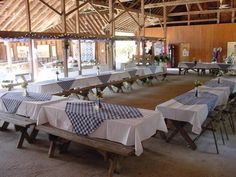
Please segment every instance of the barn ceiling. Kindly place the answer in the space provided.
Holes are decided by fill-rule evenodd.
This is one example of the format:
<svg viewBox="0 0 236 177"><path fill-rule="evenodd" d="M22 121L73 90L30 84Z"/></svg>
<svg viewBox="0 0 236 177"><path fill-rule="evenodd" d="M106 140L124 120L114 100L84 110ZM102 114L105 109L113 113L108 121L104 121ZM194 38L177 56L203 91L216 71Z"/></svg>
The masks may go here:
<svg viewBox="0 0 236 177"><path fill-rule="evenodd" d="M216 23L235 23L235 10L236 0L223 0L221 3L220 0L144 0L145 23L145 27L163 26L166 21L166 26L181 25L209 24ZM79 32L83 34L89 34L104 35L108 33L110 27L109 4L109 0L65 0L65 5L66 13L69 13L66 19L66 29L67 33L77 33L76 23L79 23ZM60 33L62 30L62 20L60 15L61 11L61 0L29 0L29 7L31 23L31 32L41 32ZM27 24L27 13L26 4L27 0L0 0L0 31L28 31ZM114 8L113 12L115 20L115 31L132 32L136 32L140 29L141 9L141 0L114 0ZM79 9L79 20L76 19L77 10L73 10L76 6L76 1L78 1L81 6ZM166 13L166 18L163 17Z"/></svg>

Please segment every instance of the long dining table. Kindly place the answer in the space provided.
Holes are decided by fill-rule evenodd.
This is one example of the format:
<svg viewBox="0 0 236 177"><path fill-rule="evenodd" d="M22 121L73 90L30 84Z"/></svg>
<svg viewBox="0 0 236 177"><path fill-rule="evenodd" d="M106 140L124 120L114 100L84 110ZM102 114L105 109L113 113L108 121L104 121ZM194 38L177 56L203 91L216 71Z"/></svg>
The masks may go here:
<svg viewBox="0 0 236 177"><path fill-rule="evenodd" d="M222 77L221 83L218 83L218 79L213 79L207 82L202 86L198 87L200 95L197 98L195 95L195 90L192 90L165 102L156 106L156 111L160 111L164 117L172 122L175 127L175 129L172 133L168 138L167 141L169 141L179 132L184 138L188 143L192 149L196 149L197 147L193 140L190 137L184 127L188 124L192 125L192 132L197 135L200 135L202 131L202 125L206 120L208 116L217 106L226 105L228 101L230 94L235 93L236 91L236 83L235 77Z"/></svg>
<svg viewBox="0 0 236 177"><path fill-rule="evenodd" d="M115 114L113 114L112 119L107 119L103 121L98 128L93 131L87 136L92 137L99 138L108 140L120 143L127 146L135 146L135 154L138 156L142 154L143 150L142 141L148 139L159 131L163 132L167 132L167 128L165 123L164 118L160 112L151 110L143 109L136 109L143 115L140 117L135 119L128 116L126 118L121 115L117 120ZM67 103L84 104L93 104L93 101L84 101L76 99L70 99L66 101L62 101L48 105L44 105L39 112L37 119L37 125L42 125L46 123L54 127L71 132L76 133L74 125L66 111ZM86 117L87 113L82 114L81 111L75 113L78 115L81 114ZM93 119L96 119L97 113L92 114ZM105 108L100 110L105 112L108 110ZM114 107L119 106L117 105L113 105ZM124 113L128 115L128 112Z"/></svg>
<svg viewBox="0 0 236 177"><path fill-rule="evenodd" d="M109 83L117 81L122 81L127 78L130 78L138 76L145 76L159 74L163 73L163 68L160 66L147 66L143 67L135 67L122 71L110 71L102 72L98 75L94 74L88 75L82 75L75 78L63 78L59 80L53 79L55 80L49 80L38 82L33 83L28 85L28 91L40 93L56 94L65 90L69 90L75 88L83 88L95 86L97 85Z"/></svg>
<svg viewBox="0 0 236 177"><path fill-rule="evenodd" d="M167 128L163 117L161 113L152 110L140 109L125 106L102 103L105 106L109 106L96 112L96 107L87 107L91 104L97 104L93 101L86 101L70 98L56 96L48 94L37 93L29 92L29 96L25 96L22 91L12 91L8 92L0 93L0 111L11 113L26 117L35 121L37 125L41 125L48 124L53 127L74 133L77 133L73 123L66 111L67 105L68 103L85 104L84 108L85 112L81 115L83 119L81 120L96 120L100 112L101 123L90 133L85 135L91 137L100 138L120 143L126 146L134 146L135 154L139 156L143 153L142 141L147 139L154 135L158 131L167 132ZM140 115L134 118L132 116L136 110ZM81 113L81 111L75 111L77 121L77 115ZM94 124L90 123L86 124L84 125L90 127Z"/></svg>
<svg viewBox="0 0 236 177"><path fill-rule="evenodd" d="M210 71L215 69L220 70L224 70L224 71L232 67L233 65L225 63L215 63L199 62L182 62L178 64L179 72L179 74L180 76L183 71L185 75L185 73L189 70L192 70L198 73L199 75L200 73L201 71L204 74L206 70L209 70Z"/></svg>

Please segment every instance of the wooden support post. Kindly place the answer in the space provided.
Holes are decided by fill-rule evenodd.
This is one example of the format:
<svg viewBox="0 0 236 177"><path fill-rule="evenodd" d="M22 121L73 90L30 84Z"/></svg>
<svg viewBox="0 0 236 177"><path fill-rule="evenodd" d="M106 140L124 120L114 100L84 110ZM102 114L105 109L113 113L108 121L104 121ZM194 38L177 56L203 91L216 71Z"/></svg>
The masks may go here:
<svg viewBox="0 0 236 177"><path fill-rule="evenodd" d="M81 0L76 0L76 7L78 8L76 12L76 33L80 33L80 18L79 7L78 9L79 5L79 1ZM82 65L81 56L81 42L82 41L78 40L77 47L79 56L77 57L79 57L78 60L78 65L79 75L83 74L82 73L82 67L81 63Z"/></svg>
<svg viewBox="0 0 236 177"><path fill-rule="evenodd" d="M10 73L12 70L12 65L11 50L10 43L7 41L5 41L4 44L6 47L7 60Z"/></svg>
<svg viewBox="0 0 236 177"><path fill-rule="evenodd" d="M221 23L220 22L220 12L218 10L217 15L217 24Z"/></svg>
<svg viewBox="0 0 236 177"><path fill-rule="evenodd" d="M32 56L33 70L34 72L32 80L33 78L34 80L38 78L38 60L37 56L35 52L37 47L36 45L37 45L35 40L31 39L30 43L32 52Z"/></svg>
<svg viewBox="0 0 236 177"><path fill-rule="evenodd" d="M234 23L235 21L235 11L232 11L232 17L231 22Z"/></svg>
<svg viewBox="0 0 236 177"><path fill-rule="evenodd" d="M138 39L136 43L136 52L137 50L136 54L138 57L139 59L140 57L140 45L141 41L140 37L141 39L140 35L141 31L141 27L139 25L139 31L138 29L137 35ZM138 12L137 15L140 23L140 16Z"/></svg>
<svg viewBox="0 0 236 177"><path fill-rule="evenodd" d="M66 39L64 39L63 44L63 59L64 73L64 77L68 77L68 53L69 41ZM66 34L65 33L67 32L66 25L66 17L65 4L65 0L61 0L61 15L62 29L62 33Z"/></svg>
<svg viewBox="0 0 236 177"><path fill-rule="evenodd" d="M164 40L165 38L164 43L164 54L167 54L167 39L166 41L167 37L167 19L166 6L163 6L163 13L164 25L164 29L163 27L164 31Z"/></svg>
<svg viewBox="0 0 236 177"><path fill-rule="evenodd" d="M109 21L111 22L109 28L109 34L111 38L114 37L115 33L115 23L113 19L114 19L114 0L109 0ZM109 69L114 69L116 68L115 64L114 47L114 41L112 38L109 43L109 48L108 63Z"/></svg>
<svg viewBox="0 0 236 177"><path fill-rule="evenodd" d="M28 60L30 68L31 76L31 80L34 81L35 79L35 71L34 69L36 65L34 65L33 56L34 51L32 50L34 50L33 47L33 43L31 39L29 41L29 53ZM31 25L31 16L30 11L29 0L25 0L25 6L27 21L27 30L28 32L32 32Z"/></svg>
<svg viewBox="0 0 236 177"><path fill-rule="evenodd" d="M144 29L145 23L145 16L144 12L145 14L144 7L144 0L141 0L141 13L140 28L141 26L140 31L140 37L145 37L145 27ZM142 40L142 58L144 62L145 59L145 51L146 41Z"/></svg>

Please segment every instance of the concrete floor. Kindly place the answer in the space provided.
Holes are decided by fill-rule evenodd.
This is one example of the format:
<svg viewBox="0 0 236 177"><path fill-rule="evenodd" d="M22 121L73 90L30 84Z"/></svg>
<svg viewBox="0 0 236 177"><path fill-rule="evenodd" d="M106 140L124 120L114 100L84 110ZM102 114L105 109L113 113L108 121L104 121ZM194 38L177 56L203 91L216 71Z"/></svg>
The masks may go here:
<svg viewBox="0 0 236 177"><path fill-rule="evenodd" d="M191 177L236 177L236 136L230 132L229 140L224 146L218 136L220 154L217 156L212 136L209 132L205 134L197 141L198 149L193 151L187 147L185 141L179 136L175 137L171 143L167 143L158 136L150 138L143 143L144 147L144 153L139 157L131 157L123 160L123 167L120 175L115 174L114 177ZM47 137L44 133L40 133L37 142L32 145L25 143L23 149L15 149L16 143L19 134L15 133L12 127L8 132L0 132L0 177L104 177L107 173L107 167L102 158L99 154L92 150L80 145L72 144L67 154L56 154L56 158L50 159L46 156L49 145ZM204 77L190 74L185 76L180 76L172 75L168 77L168 81L160 82L155 81L154 86L136 86L132 93L114 94L106 94L104 101L112 103L116 103L154 110L155 106L180 94L191 89L195 78L205 82L211 77Z"/></svg>

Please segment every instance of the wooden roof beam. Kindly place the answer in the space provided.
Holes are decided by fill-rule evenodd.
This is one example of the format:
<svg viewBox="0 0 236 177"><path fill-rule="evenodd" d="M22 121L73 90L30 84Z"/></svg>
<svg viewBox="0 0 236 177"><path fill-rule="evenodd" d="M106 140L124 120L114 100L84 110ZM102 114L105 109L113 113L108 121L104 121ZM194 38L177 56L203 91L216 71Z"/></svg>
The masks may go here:
<svg viewBox="0 0 236 177"><path fill-rule="evenodd" d="M105 2L103 2L99 0L93 0L93 2L92 2L94 5L101 6L108 8L108 4ZM146 13L144 14L147 15L151 17L155 17L162 18L162 17L163 16L154 14ZM131 9L128 11L135 13L139 13L142 11L140 10L135 9ZM114 8L118 10L122 10L124 9L118 6L120 5L115 4L114 3Z"/></svg>
<svg viewBox="0 0 236 177"><path fill-rule="evenodd" d="M205 14L209 14L221 12L231 12L236 11L236 8L232 8L230 9L224 9L210 10L196 11L184 12L172 13L168 14L168 17L180 16L184 16L189 14L188 13L191 15Z"/></svg>
<svg viewBox="0 0 236 177"><path fill-rule="evenodd" d="M58 11L47 3L43 0L38 0L41 2L46 6L52 10L59 15L62 15L62 13Z"/></svg>
<svg viewBox="0 0 236 177"><path fill-rule="evenodd" d="M200 11L203 11L203 9L200 3L197 3L197 5Z"/></svg>
<svg viewBox="0 0 236 177"><path fill-rule="evenodd" d="M209 2L216 2L220 0L175 0L177 1L172 1L157 3L152 3L145 5L145 9L156 8L166 6L170 6L190 4L206 3Z"/></svg>

